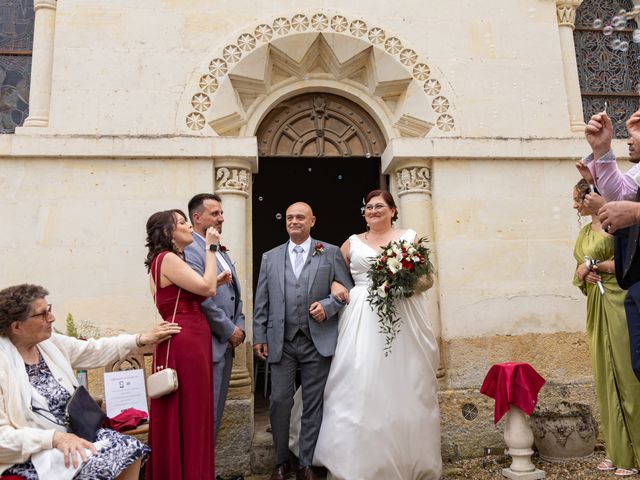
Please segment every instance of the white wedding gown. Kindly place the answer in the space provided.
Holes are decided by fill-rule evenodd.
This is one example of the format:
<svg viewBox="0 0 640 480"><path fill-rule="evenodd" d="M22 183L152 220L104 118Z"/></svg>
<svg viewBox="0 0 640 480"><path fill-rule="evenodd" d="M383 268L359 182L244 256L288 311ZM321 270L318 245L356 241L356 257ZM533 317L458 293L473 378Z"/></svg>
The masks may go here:
<svg viewBox="0 0 640 480"><path fill-rule="evenodd" d="M350 267L355 285L350 292L350 302L340 314L338 341L324 393L323 419L314 457L314 464L325 466L329 472L328 480L428 480L441 478L440 432L436 374L439 359L437 345L428 316L425 292L397 302L397 312L402 319L399 333L393 342L389 356L384 356L385 338L379 331L377 315L366 300L370 259L379 253L360 240L355 234L350 239ZM291 426L292 451L296 452L301 404L301 399L298 391ZM409 230L402 237L413 241L416 232Z"/></svg>

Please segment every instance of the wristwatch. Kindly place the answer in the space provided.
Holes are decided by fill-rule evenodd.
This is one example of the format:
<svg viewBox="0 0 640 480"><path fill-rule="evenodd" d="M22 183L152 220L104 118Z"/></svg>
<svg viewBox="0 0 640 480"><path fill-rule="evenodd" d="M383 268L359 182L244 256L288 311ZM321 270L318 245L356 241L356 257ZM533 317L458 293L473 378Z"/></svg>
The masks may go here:
<svg viewBox="0 0 640 480"><path fill-rule="evenodd" d="M212 244L209 246L209 250L212 252L216 252L218 249L218 245L216 244Z"/></svg>

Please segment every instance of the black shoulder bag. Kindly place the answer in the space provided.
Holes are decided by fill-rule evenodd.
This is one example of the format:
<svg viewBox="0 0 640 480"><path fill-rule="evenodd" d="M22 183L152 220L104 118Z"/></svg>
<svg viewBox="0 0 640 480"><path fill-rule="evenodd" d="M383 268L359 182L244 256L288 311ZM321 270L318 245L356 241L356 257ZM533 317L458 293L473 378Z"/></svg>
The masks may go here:
<svg viewBox="0 0 640 480"><path fill-rule="evenodd" d="M91 396L84 386L80 385L76 389L72 395L67 405L65 413L65 420L72 433L91 442L95 441L97 432L106 417L106 414Z"/></svg>

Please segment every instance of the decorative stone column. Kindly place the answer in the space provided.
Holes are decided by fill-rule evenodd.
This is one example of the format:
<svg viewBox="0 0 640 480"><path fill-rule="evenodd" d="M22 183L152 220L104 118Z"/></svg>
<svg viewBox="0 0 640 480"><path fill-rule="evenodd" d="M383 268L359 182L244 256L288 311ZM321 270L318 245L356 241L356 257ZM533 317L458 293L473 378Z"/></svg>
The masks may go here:
<svg viewBox="0 0 640 480"><path fill-rule="evenodd" d="M431 260L437 270L437 259L434 247L435 243L433 221L433 212L431 184L431 162L426 159L415 159L397 162L392 180L399 199L398 203L400 222L403 227L416 230L418 237L427 236L429 240L429 247L431 251ZM435 335L440 345L441 324L438 297L439 299L439 282L436 274L434 286L428 291L427 298L429 315L432 321ZM443 364L443 354L441 345L440 352L440 363L437 373L438 378L442 378L445 372Z"/></svg>
<svg viewBox="0 0 640 480"><path fill-rule="evenodd" d="M222 423L216 447L216 454L218 473L226 477L246 474L250 472L250 457L253 434L253 411L252 380L248 367L252 359L252 349L249 343L244 343L235 350L228 396ZM252 316L247 312L251 307L247 299L249 288L250 271L247 260L250 256L250 237L247 233L247 213L250 208L250 189L252 174L252 165L245 159L224 158L215 160L215 193L221 196L225 220L223 227L222 242L229 250L235 266L243 295L245 315L247 316L246 329L250 328ZM251 332L247 329L247 338L251 339Z"/></svg>
<svg viewBox="0 0 640 480"><path fill-rule="evenodd" d="M49 117L51 97L52 74L56 12L57 4L56 0L34 0L34 9L35 13L32 64L29 100L29 115L24 123L23 127L47 127L49 123Z"/></svg>
<svg viewBox="0 0 640 480"><path fill-rule="evenodd" d="M579 82L573 31L575 27L576 10L582 2L582 0L556 0L556 9L559 28L559 37L562 56L563 68L566 94L569 113L570 127L571 131L580 133L584 132L585 125L583 117L582 100Z"/></svg>

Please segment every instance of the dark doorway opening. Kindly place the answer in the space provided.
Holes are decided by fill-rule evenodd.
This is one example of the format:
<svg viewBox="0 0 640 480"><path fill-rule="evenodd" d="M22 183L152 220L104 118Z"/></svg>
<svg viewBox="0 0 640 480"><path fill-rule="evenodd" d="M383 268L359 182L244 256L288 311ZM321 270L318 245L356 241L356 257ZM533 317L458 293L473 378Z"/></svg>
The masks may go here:
<svg viewBox="0 0 640 480"><path fill-rule="evenodd" d="M288 206L297 201L304 201L312 206L316 219L316 223L311 232L312 237L339 246L352 234L364 231L365 224L362 218L361 209L364 196L370 191L380 187L383 181L386 189L386 181L380 174L380 158L351 157L347 158L292 158L272 157L260 159L260 169L253 182L253 284L255 290L261 261L262 253L286 241L288 237L285 227L285 213Z"/></svg>
<svg viewBox="0 0 640 480"><path fill-rule="evenodd" d="M255 176L252 187L253 245L253 288L255 292L263 253L288 240L285 225L285 213L288 206L297 201L303 201L311 205L317 222L311 232L311 237L340 246L352 234L364 231L365 225L361 212L364 196L373 189L388 187L386 177L380 174L380 157L319 158L315 157L260 157L259 174ZM269 388L267 366L260 361L255 374L254 390L256 398L256 414L266 415L266 400Z"/></svg>

